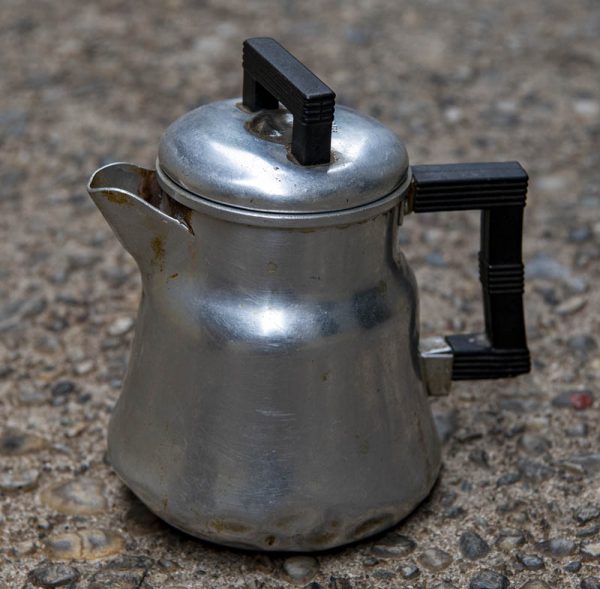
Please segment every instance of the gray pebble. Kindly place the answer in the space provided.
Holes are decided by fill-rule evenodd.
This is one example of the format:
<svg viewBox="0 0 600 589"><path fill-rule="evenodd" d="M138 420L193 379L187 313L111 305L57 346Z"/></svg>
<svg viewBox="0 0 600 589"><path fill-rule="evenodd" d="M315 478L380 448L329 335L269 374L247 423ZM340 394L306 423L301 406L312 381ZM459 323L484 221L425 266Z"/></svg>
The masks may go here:
<svg viewBox="0 0 600 589"><path fill-rule="evenodd" d="M431 589L457 589L457 587L449 582L443 581L443 582L433 585Z"/></svg>
<svg viewBox="0 0 600 589"><path fill-rule="evenodd" d="M489 457L487 452L483 449L473 449L469 454L469 460L475 464L479 466L485 467L489 467Z"/></svg>
<svg viewBox="0 0 600 589"><path fill-rule="evenodd" d="M398 534L390 534L376 544L371 548L371 552L375 555L381 557L386 558L390 557L395 558L402 558L408 555L414 551L416 547L416 543L410 538L406 536Z"/></svg>
<svg viewBox="0 0 600 589"><path fill-rule="evenodd" d="M517 472L511 472L500 476L497 480L496 483L497 486L506 486L514 484L521 480L521 473Z"/></svg>
<svg viewBox="0 0 600 589"><path fill-rule="evenodd" d="M425 568L431 571L439 572L447 568L451 564L453 559L450 554L436 547L432 547L423 551L419 557L419 563Z"/></svg>
<svg viewBox="0 0 600 589"><path fill-rule="evenodd" d="M577 454L571 456L565 461L569 463L579 465L583 470L586 475L594 475L600 473L600 453L585 453L583 454Z"/></svg>
<svg viewBox="0 0 600 589"><path fill-rule="evenodd" d="M581 529L577 531L575 535L578 537L584 537L595 536L599 531L600 533L600 524L594 524L596 525L586 527Z"/></svg>
<svg viewBox="0 0 600 589"><path fill-rule="evenodd" d="M557 260L548 254L541 253L536 255L527 262L526 267L526 276L528 280L534 279L538 279L561 282L567 285L573 292L584 292L588 285L581 279L573 276L568 268L563 265Z"/></svg>
<svg viewBox="0 0 600 589"><path fill-rule="evenodd" d="M575 243L581 243L590 240L593 234L590 228L585 226L580 227L575 227L570 229L568 234L568 238L570 242Z"/></svg>
<svg viewBox="0 0 600 589"><path fill-rule="evenodd" d="M401 574L403 578L410 579L416 578L420 573L419 568L413 563L403 565L398 569Z"/></svg>
<svg viewBox="0 0 600 589"><path fill-rule="evenodd" d="M541 435L532 433L523 433L519 439L518 444L519 449L524 452L531 455L540 455L546 453L550 446L550 442Z"/></svg>
<svg viewBox="0 0 600 589"><path fill-rule="evenodd" d="M573 554L575 550L576 546L575 542L571 540L563 538L555 538L536 543L536 549L549 556L560 558Z"/></svg>
<svg viewBox="0 0 600 589"><path fill-rule="evenodd" d="M43 563L28 573L28 578L30 582L37 586L47 588L62 587L66 586L73 587L80 577L79 570L65 564Z"/></svg>
<svg viewBox="0 0 600 589"><path fill-rule="evenodd" d="M581 589L600 589L600 578L596 577L587 577L581 580Z"/></svg>
<svg viewBox="0 0 600 589"><path fill-rule="evenodd" d="M108 506L106 495L105 485L100 480L84 477L63 482L55 483L43 490L40 497L43 503L55 510L64 513L74 515L88 515L102 513Z"/></svg>
<svg viewBox="0 0 600 589"><path fill-rule="evenodd" d="M533 579L535 580L531 580L527 581L524 585L522 585L521 589L550 589L549 585L543 581L538 579Z"/></svg>
<svg viewBox="0 0 600 589"><path fill-rule="evenodd" d="M467 530L461 536L459 542L460 549L464 557L474 561L482 558L490 552L490 548L487 542L475 532L471 530Z"/></svg>
<svg viewBox="0 0 600 589"><path fill-rule="evenodd" d="M283 568L285 572L291 579L299 581L306 581L313 577L318 572L318 562L314 557L306 556L295 556L286 559L283 564Z"/></svg>
<svg viewBox="0 0 600 589"><path fill-rule="evenodd" d="M509 580L503 575L491 570L485 569L476 574L471 580L469 585L469 589L508 589L509 585Z"/></svg>
<svg viewBox="0 0 600 589"><path fill-rule="evenodd" d="M587 437L589 430L587 423L583 422L579 422L569 427L565 430L565 434L570 437Z"/></svg>
<svg viewBox="0 0 600 589"><path fill-rule="evenodd" d="M568 572L574 573L579 572L583 564L579 561L572 561L565 565L564 570Z"/></svg>
<svg viewBox="0 0 600 589"><path fill-rule="evenodd" d="M598 346L595 338L590 335L586 334L579 334L568 338L567 343L568 347L573 351L585 356L590 352L596 350Z"/></svg>
<svg viewBox="0 0 600 589"><path fill-rule="evenodd" d="M144 587L143 583L146 575L145 571L138 572L136 571L124 572L111 572L101 571L93 575L86 589L137 589Z"/></svg>
<svg viewBox="0 0 600 589"><path fill-rule="evenodd" d="M591 541L593 542L588 542L581 545L580 552L585 560L596 560L600 559L600 541Z"/></svg>
<svg viewBox="0 0 600 589"><path fill-rule="evenodd" d="M518 461L517 466L523 477L532 481L538 482L550 479L554 474L554 470L545 464L526 459L522 459Z"/></svg>
<svg viewBox="0 0 600 589"><path fill-rule="evenodd" d="M582 525L600 517L600 507L593 505L586 505L576 510L574 515L575 519L578 523Z"/></svg>
<svg viewBox="0 0 600 589"><path fill-rule="evenodd" d="M540 556L532 554L521 554L517 554L517 559L526 569L531 570L540 570L544 568L544 560Z"/></svg>
<svg viewBox="0 0 600 589"><path fill-rule="evenodd" d="M516 547L524 545L526 542L526 538L523 531L515 528L506 528L501 530L495 544L500 549L506 551L510 551Z"/></svg>
<svg viewBox="0 0 600 589"><path fill-rule="evenodd" d="M31 490L37 485L39 478L39 471L35 469L29 469L21 471L16 471L0 474L0 491L7 492L7 493L14 492Z"/></svg>
<svg viewBox="0 0 600 589"><path fill-rule="evenodd" d="M74 382L67 380L61 380L54 384L51 389L51 393L53 397L64 397L74 392L76 388Z"/></svg>

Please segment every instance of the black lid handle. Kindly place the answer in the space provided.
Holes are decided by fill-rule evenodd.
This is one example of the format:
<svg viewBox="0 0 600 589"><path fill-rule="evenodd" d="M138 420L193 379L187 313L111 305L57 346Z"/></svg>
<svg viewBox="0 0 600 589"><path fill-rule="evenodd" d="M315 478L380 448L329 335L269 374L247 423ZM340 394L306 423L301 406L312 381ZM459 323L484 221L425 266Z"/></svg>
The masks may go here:
<svg viewBox="0 0 600 589"><path fill-rule="evenodd" d="M310 165L330 163L331 135L335 101L335 93L307 68L274 39L265 37L246 39L243 44L243 65L244 71L243 94L243 104L252 111L263 109L277 109L279 101L294 115L291 153L301 165Z"/></svg>

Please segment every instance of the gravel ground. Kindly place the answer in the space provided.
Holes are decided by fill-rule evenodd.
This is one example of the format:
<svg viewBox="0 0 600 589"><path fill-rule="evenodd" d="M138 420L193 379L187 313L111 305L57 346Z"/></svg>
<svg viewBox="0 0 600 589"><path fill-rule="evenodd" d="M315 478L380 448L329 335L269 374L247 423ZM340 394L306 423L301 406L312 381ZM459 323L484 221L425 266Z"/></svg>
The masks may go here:
<svg viewBox="0 0 600 589"><path fill-rule="evenodd" d="M595 588L600 587L599 291L595 287L600 277L600 96L600 12L597 0L559 0L333 1L150 0L146 2L5 0L0 3L0 229L0 587L163 588L244 587L252 589L308 585L312 588ZM258 34L278 37L337 91L338 101L376 116L406 140L413 163L519 159L531 174L524 243L528 276L526 310L534 367L532 374L512 381L457 383L449 397L432 403L444 444L445 468L431 497L407 520L386 535L350 547L314 556L263 555L220 548L179 534L150 515L120 483L104 460L106 426L124 374L140 290L137 270L85 193L87 178L97 166L119 159L152 166L161 132L176 117L199 104L240 94L241 40ZM471 212L408 217L405 222L406 252L417 273L422 293L422 330L425 335L483 329L476 269L478 215Z"/></svg>

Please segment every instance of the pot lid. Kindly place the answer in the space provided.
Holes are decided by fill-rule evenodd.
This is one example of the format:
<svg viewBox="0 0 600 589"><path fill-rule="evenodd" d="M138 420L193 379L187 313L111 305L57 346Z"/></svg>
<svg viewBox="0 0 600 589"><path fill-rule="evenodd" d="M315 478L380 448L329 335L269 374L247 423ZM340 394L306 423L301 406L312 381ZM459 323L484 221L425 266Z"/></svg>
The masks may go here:
<svg viewBox="0 0 600 589"><path fill-rule="evenodd" d="M334 113L334 93L273 39L257 38L244 42L244 98L215 102L196 109L182 116L167 129L160 142L157 165L163 173L190 196L196 196L222 204L254 211L299 214L333 212L360 206L387 196L403 183L408 169L408 158L404 145L394 133L372 118L345 107L337 106Z"/></svg>

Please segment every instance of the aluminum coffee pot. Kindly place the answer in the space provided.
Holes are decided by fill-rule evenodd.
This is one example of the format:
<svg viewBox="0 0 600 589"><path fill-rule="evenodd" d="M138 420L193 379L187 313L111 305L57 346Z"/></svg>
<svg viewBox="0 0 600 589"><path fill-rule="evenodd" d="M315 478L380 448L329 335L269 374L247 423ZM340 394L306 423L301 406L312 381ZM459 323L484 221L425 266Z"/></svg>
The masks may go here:
<svg viewBox="0 0 600 589"><path fill-rule="evenodd" d="M120 162L98 169L89 182L89 193L141 271L143 289L127 376L109 428L108 457L119 476L152 511L172 525L199 538L242 548L293 551L321 550L364 538L399 522L429 494L441 467L440 447L427 396L446 393L451 380L512 377L530 371L523 312L522 222L528 175L517 162L410 166L404 145L395 134L374 119L340 105L334 109L335 94L273 39L256 38L245 41L243 97L204 105L175 120L161 139L155 171ZM399 246L400 226L408 213L481 209L482 215L480 269L487 333L420 340L417 286Z"/></svg>

